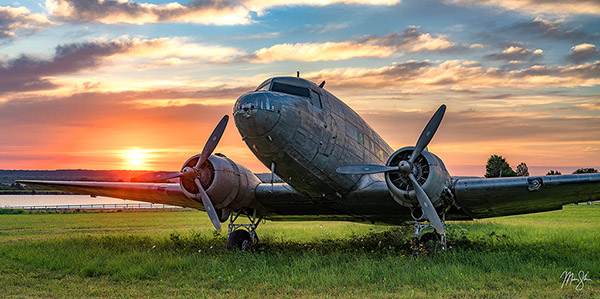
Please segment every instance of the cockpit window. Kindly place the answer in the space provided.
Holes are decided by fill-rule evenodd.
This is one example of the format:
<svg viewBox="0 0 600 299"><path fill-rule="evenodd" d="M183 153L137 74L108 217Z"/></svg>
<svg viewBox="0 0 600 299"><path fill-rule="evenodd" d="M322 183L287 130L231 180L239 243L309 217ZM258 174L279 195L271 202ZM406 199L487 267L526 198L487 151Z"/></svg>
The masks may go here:
<svg viewBox="0 0 600 299"><path fill-rule="evenodd" d="M269 86L271 82L271 80L267 80L260 85L258 87L256 90L257 91L267 91Z"/></svg>
<svg viewBox="0 0 600 299"><path fill-rule="evenodd" d="M271 91L279 92L310 98L309 88L299 87L295 86L276 82L273 82L271 89Z"/></svg>
<svg viewBox="0 0 600 299"><path fill-rule="evenodd" d="M322 105L320 95L312 90L310 90L311 100L311 102L315 107L322 108Z"/></svg>

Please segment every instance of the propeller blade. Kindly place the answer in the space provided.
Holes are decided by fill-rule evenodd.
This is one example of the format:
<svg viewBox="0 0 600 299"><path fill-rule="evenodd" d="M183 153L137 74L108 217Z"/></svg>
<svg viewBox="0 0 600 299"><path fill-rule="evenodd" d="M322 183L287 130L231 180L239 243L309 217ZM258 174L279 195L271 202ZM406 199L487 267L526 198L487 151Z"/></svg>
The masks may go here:
<svg viewBox="0 0 600 299"><path fill-rule="evenodd" d="M198 161L195 166L196 169L200 167L209 157L212 153L218 144L223 134L227 124L229 116L225 115L218 124L215 128L210 137L207 141L204 147L200 157Z"/></svg>
<svg viewBox="0 0 600 299"><path fill-rule="evenodd" d="M386 172L391 171L397 171L399 167L394 167L379 165L352 165L348 166L344 166L337 168L337 172L341 174L370 174Z"/></svg>
<svg viewBox="0 0 600 299"><path fill-rule="evenodd" d="M417 198L422 209L425 215L439 234L444 234L444 227L441 220L428 196L417 181L413 173L409 173L409 177L416 193Z"/></svg>
<svg viewBox="0 0 600 299"><path fill-rule="evenodd" d="M435 113L431 118L421 134L418 140L409 160L410 164L414 163L417 158L421 153L427 146L432 139L440 124L444 115L446 109L446 105L441 105Z"/></svg>
<svg viewBox="0 0 600 299"><path fill-rule="evenodd" d="M201 197L202 201L202 202L211 221L213 225L217 231L221 231L221 225L219 219L219 218L213 205L208 195L201 184L200 180L196 177L195 182L199 190L199 193Z"/></svg>
<svg viewBox="0 0 600 299"><path fill-rule="evenodd" d="M132 180L140 182L160 182L165 181L182 176L184 174L180 172L168 172L164 171L162 172L155 172L145 173L137 176L132 179Z"/></svg>

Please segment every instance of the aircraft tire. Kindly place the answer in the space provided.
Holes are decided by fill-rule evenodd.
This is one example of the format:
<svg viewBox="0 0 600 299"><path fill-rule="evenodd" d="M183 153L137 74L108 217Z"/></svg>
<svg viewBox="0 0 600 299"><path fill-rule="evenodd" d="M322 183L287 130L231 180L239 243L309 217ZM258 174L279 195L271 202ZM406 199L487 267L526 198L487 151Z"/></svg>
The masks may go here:
<svg viewBox="0 0 600 299"><path fill-rule="evenodd" d="M236 249L244 251L250 249L251 245L250 247L249 244L253 243L251 242L250 233L247 231L243 229L239 229L232 232L227 241L226 249L228 250L232 250Z"/></svg>

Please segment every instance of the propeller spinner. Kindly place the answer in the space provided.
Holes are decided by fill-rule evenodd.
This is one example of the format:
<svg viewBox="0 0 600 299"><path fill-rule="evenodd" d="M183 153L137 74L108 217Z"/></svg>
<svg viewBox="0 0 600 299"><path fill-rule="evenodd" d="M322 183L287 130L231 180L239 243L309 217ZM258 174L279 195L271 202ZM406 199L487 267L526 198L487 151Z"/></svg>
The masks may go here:
<svg viewBox="0 0 600 299"><path fill-rule="evenodd" d="M369 174L396 171L409 179L415 191L416 196L425 217L427 218L438 233L444 234L444 226L429 197L417 180L415 176L413 164L427 146L432 139L442 120L446 109L446 105L441 105L436 112L431 118L422 132L408 161L401 161L397 166L389 165L384 166L380 165L356 165L344 166L337 169L337 173L348 174Z"/></svg>

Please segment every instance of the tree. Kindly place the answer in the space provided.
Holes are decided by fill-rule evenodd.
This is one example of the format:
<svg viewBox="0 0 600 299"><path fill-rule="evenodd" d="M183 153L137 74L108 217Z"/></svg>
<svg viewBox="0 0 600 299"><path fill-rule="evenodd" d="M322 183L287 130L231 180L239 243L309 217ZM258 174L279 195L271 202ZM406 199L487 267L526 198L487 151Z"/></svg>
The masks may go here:
<svg viewBox="0 0 600 299"><path fill-rule="evenodd" d="M507 161L501 156L495 155L491 155L487 162L486 167L486 172L485 177L491 178L492 177L513 177L517 175L514 171L509 165Z"/></svg>
<svg viewBox="0 0 600 299"><path fill-rule="evenodd" d="M553 170L551 170L545 175L561 175L562 173L560 171L556 170L557 171Z"/></svg>
<svg viewBox="0 0 600 299"><path fill-rule="evenodd" d="M593 173L596 173L600 172L596 169L592 168L580 168L573 172L573 174Z"/></svg>
<svg viewBox="0 0 600 299"><path fill-rule="evenodd" d="M517 176L529 176L528 168L526 164L527 163L522 162L517 166L516 171Z"/></svg>

